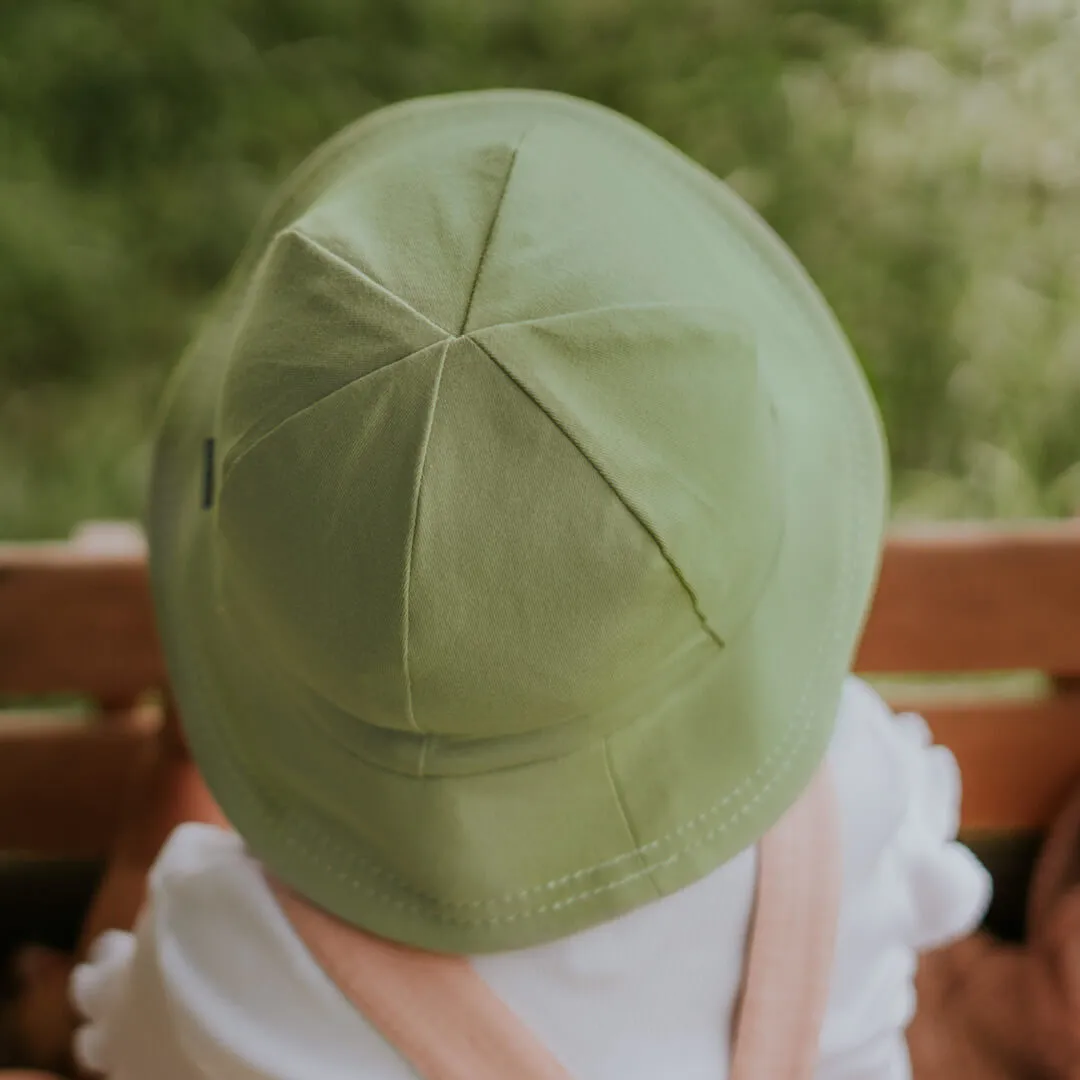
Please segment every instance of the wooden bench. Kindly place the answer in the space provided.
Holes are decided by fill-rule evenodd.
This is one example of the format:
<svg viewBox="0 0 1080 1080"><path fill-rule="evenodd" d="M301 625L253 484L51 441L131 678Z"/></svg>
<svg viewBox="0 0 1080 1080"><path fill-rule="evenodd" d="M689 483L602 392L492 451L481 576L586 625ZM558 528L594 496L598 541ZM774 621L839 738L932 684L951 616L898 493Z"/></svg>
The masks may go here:
<svg viewBox="0 0 1080 1080"><path fill-rule="evenodd" d="M893 534L888 544L874 608L858 655L858 670L880 681L897 708L913 707L929 720L937 739L955 751L964 774L963 835L996 873L1000 925L1017 925L1027 865L1038 836L1080 774L1080 522L1008 526L954 526ZM83 860L107 858L162 728L165 673L155 632L141 538L116 527L94 526L63 543L0 546L0 703L35 702L0 712L0 851ZM74 709L39 702L74 697Z"/></svg>

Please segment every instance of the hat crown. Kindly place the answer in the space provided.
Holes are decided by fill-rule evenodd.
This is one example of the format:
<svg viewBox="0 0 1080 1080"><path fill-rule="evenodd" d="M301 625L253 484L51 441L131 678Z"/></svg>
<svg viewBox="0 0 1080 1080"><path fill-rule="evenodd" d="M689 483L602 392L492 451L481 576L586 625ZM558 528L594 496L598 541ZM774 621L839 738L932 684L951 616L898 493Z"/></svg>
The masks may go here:
<svg viewBox="0 0 1080 1080"><path fill-rule="evenodd" d="M549 120L534 126L498 124L470 132L368 140L364 154L343 162L269 244L238 307L217 416L222 472L215 511L218 603L270 663L286 671L347 739L363 745L370 730L488 740L591 720L669 674L689 655L706 664L751 614L782 541L782 497L773 409L759 372L755 339L724 287L738 278L739 238L698 207L692 191L675 188L571 120Z"/></svg>

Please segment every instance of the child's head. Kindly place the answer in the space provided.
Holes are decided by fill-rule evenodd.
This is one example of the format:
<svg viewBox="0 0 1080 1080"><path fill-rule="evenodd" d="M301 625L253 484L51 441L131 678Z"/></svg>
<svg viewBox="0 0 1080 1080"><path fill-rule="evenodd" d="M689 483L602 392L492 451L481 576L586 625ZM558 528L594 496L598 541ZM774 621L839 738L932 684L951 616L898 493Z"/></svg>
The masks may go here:
<svg viewBox="0 0 1080 1080"><path fill-rule="evenodd" d="M821 760L874 577L886 501L883 445L876 413L856 362L819 295L779 241L717 180L633 123L598 107L546 93L488 93L412 102L376 114L332 140L302 167L246 253L216 312L178 371L159 444L150 519L152 573L171 674L193 751L217 800L259 858L307 898L367 930L424 947L470 953L526 945L609 919L701 877L756 840L789 807Z"/></svg>

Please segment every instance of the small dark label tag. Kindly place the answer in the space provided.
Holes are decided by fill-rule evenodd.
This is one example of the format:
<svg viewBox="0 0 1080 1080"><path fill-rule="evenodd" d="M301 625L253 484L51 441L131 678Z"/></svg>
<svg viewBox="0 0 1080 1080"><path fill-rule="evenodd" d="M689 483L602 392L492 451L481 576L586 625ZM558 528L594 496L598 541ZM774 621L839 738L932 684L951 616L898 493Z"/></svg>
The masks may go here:
<svg viewBox="0 0 1080 1080"><path fill-rule="evenodd" d="M204 440L203 455L203 473L202 508L209 509L213 507L215 495L215 441L212 437Z"/></svg>

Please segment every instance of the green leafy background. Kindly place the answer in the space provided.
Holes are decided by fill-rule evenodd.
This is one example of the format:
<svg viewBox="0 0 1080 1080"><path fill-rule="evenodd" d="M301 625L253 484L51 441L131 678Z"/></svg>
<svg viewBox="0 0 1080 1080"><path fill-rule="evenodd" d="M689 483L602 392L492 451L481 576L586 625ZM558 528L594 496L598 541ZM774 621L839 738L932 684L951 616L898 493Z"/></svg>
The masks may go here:
<svg viewBox="0 0 1080 1080"><path fill-rule="evenodd" d="M644 122L723 176L763 213L807 264L852 337L880 397L892 445L899 518L1006 517L1072 514L1080 503L1080 17L1067 0L248 0L36 0L0 5L0 538L61 536L82 518L139 514L154 405L165 375L275 184L326 135L380 104L419 94L498 85L544 86L598 99Z"/></svg>

